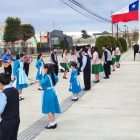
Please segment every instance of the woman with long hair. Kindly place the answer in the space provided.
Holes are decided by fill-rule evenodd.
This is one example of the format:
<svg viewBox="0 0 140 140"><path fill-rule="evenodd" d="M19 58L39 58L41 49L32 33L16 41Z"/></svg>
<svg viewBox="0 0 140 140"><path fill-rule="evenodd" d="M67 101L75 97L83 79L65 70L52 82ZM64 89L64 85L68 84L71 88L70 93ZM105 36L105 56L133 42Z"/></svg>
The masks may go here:
<svg viewBox="0 0 140 140"><path fill-rule="evenodd" d="M27 88L28 86L27 82L28 84L28 78L26 74L25 75L24 66L25 55L27 54L24 53L20 53L19 58L20 56L19 60L17 60L14 66L14 72L15 80L15 84L14 84L16 88L17 89L18 89L20 95L22 94L22 92L23 88ZM24 98L20 96L20 98L19 96L19 100L23 100Z"/></svg>
<svg viewBox="0 0 140 140"><path fill-rule="evenodd" d="M99 53L98 52L97 47L95 47L93 52L92 61L92 74L95 74L95 79L94 83L98 83L100 79L99 78L99 73L102 72L103 72L103 68L101 60L99 57Z"/></svg>
<svg viewBox="0 0 140 140"><path fill-rule="evenodd" d="M114 72L115 70L115 64L116 60L115 53L115 48L112 48L112 67Z"/></svg>
<svg viewBox="0 0 140 140"><path fill-rule="evenodd" d="M41 85L43 90L42 105L42 113L48 115L49 122L50 122L48 126L44 127L47 129L55 129L57 127L57 123L55 121L55 113L59 113L61 112L60 109L58 98L56 94L56 92L54 88L54 87L58 81L58 79L54 72L53 71L52 65L50 64L45 64L43 70L44 75L42 77L41 81Z"/></svg>
<svg viewBox="0 0 140 140"><path fill-rule="evenodd" d="M77 65L77 60L78 62L77 57L76 50L74 48L71 52L71 62L69 63L71 63L75 62Z"/></svg>
<svg viewBox="0 0 140 140"><path fill-rule="evenodd" d="M39 85L38 90L42 90L42 89L40 85L40 81L42 77L42 72L44 64L42 53L40 54L39 54L37 58L36 65L37 70L36 79L39 83Z"/></svg>
<svg viewBox="0 0 140 140"><path fill-rule="evenodd" d="M120 62L121 52L119 47L118 46L115 50L116 63L116 67L119 68L120 68Z"/></svg>

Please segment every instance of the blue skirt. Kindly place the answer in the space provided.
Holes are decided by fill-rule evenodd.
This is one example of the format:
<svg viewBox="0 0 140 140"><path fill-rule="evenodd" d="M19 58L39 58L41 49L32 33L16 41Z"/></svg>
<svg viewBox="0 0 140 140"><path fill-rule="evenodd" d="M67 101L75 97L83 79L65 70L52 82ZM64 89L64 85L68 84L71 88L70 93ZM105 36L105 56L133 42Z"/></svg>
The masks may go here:
<svg viewBox="0 0 140 140"><path fill-rule="evenodd" d="M29 87L28 86L28 84L27 83L23 84L19 84L19 78L18 79L17 77L16 85L16 89L19 90L25 88ZM19 73L18 72L18 77L19 77Z"/></svg>
<svg viewBox="0 0 140 140"><path fill-rule="evenodd" d="M40 75L39 69L36 76L36 80L39 80L40 81L42 77L42 72Z"/></svg>
<svg viewBox="0 0 140 140"><path fill-rule="evenodd" d="M60 108L60 107L57 95L56 94L54 89L53 89L43 92L42 103L42 113L44 114L53 113L53 114L57 113L61 113Z"/></svg>
<svg viewBox="0 0 140 140"><path fill-rule="evenodd" d="M71 88L70 86L69 91L73 93L74 94L79 94L81 91L81 86L76 84L77 83L72 83Z"/></svg>

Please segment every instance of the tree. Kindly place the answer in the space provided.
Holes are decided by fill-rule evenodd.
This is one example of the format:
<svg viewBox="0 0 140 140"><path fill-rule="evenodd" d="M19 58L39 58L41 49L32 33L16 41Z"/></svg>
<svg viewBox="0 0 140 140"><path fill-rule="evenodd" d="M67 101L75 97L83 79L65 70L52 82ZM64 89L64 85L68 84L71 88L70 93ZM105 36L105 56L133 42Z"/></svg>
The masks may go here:
<svg viewBox="0 0 140 140"><path fill-rule="evenodd" d="M102 47L104 45L108 45L110 49L112 45L109 37L107 36L101 36L97 38L95 45L98 49L99 55L101 57L103 52Z"/></svg>
<svg viewBox="0 0 140 140"><path fill-rule="evenodd" d="M22 38L23 42L22 41L22 46L26 48L27 51L26 41L35 35L35 31L33 26L30 24L22 24L21 26L22 32L22 36L23 34Z"/></svg>
<svg viewBox="0 0 140 140"><path fill-rule="evenodd" d="M68 41L66 37L65 36L63 41L62 39L60 42L60 48L63 49L67 49L68 53L70 50L70 46Z"/></svg>
<svg viewBox="0 0 140 140"><path fill-rule="evenodd" d="M33 26L30 24L23 24L21 25L22 29L22 33L23 35L22 40L25 41L26 41L35 35L35 31Z"/></svg>
<svg viewBox="0 0 140 140"><path fill-rule="evenodd" d="M89 36L86 30L82 30L81 32L82 34L82 38L86 39L91 37L90 34Z"/></svg>
<svg viewBox="0 0 140 140"><path fill-rule="evenodd" d="M120 41L121 48L120 46L121 52L126 52L127 50L127 44L126 39L123 38L123 37L119 37L121 38L118 38L119 43Z"/></svg>
<svg viewBox="0 0 140 140"><path fill-rule="evenodd" d="M134 42L137 42L139 38L139 33L135 31L134 33L133 31L132 37Z"/></svg>
<svg viewBox="0 0 140 140"><path fill-rule="evenodd" d="M108 36L109 40L110 38L111 44L111 48L115 48L117 46L117 42L116 38L112 36Z"/></svg>
<svg viewBox="0 0 140 140"><path fill-rule="evenodd" d="M14 45L15 41L17 41L21 39L22 39L21 25L20 27L21 22L19 18L15 17L17 18L12 17L8 17L5 22L6 23L4 35L4 40L6 43L10 43L13 49L14 49Z"/></svg>

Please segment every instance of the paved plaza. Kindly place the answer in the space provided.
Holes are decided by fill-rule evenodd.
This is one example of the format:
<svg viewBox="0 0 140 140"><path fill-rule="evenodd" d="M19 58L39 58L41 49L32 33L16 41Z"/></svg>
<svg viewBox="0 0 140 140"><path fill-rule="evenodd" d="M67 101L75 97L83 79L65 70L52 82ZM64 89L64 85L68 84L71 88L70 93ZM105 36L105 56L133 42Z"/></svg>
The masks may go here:
<svg viewBox="0 0 140 140"><path fill-rule="evenodd" d="M18 140L33 140L31 139L40 140L97 140L140 140L140 76L140 55L138 55L135 62L133 60L133 54L132 50L130 50L122 56L121 68L112 73L111 78L107 80L102 79L99 84L92 84L92 89L88 92L81 92L81 97L78 102L74 103L70 100L71 96L68 90L69 88L69 80L62 79L63 72L59 74L59 81L56 87L57 92L61 106L62 110L62 114L59 116L57 116L58 128L54 130L45 130L44 128L48 123L47 117L41 114L41 102L42 92L37 90L39 84L35 83L23 91L24 100L20 102L20 111L21 121L19 131L19 135ZM31 65L29 78L34 82L36 73L35 60ZM79 77L83 88L82 74ZM46 62L50 59L46 58L44 59ZM92 75L92 82L94 78L94 75ZM101 78L104 77L102 73Z"/></svg>

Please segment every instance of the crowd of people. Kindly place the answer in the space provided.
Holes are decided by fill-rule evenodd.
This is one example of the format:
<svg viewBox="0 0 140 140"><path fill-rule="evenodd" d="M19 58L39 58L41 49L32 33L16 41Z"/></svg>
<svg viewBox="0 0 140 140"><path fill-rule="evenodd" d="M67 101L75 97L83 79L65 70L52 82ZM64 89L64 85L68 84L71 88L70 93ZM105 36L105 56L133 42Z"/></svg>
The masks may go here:
<svg viewBox="0 0 140 140"><path fill-rule="evenodd" d="M37 70L36 77L37 82L38 80L38 90L42 90L43 94L42 95L42 113L47 115L50 123L44 128L49 129L54 129L58 126L55 120L55 113L61 113L61 111L58 99L56 92L55 87L58 81L58 76L60 68L62 66L64 74L63 77L64 80L68 79L67 74L70 70L71 67L71 72L69 81L70 83L69 91L73 94L71 100L76 102L78 99L78 94L83 90L88 92L91 88L91 74L95 75L94 83L100 83L100 73L104 71L105 75L104 79L110 79L111 71L115 71L115 68L120 68L120 59L121 55L119 47L114 48L110 49L108 45L103 45L102 47L103 51L103 55L101 57L97 47L88 47L81 48L78 52L74 49L72 50L70 55L71 59L69 61L68 53L66 49L63 50L62 56L62 62L58 62L57 52L57 48L53 46L48 63L44 63L42 53L38 55L37 60L35 65ZM4 68L4 73L0 73L0 88L2 91L0 94L0 113L1 117L0 128L0 139L9 140L16 140L18 128L20 122L19 113L19 101L25 99L21 96L23 89L28 87L28 80L29 68L30 64L33 60L31 55L24 53L24 52L16 54L12 57L10 53L10 49L6 49L5 53L2 57L3 66ZM78 77L82 71L83 75L84 89L82 89L80 85L80 81ZM13 71L14 79L11 78L12 70L12 60L13 62ZM13 84L10 83L14 80ZM112 64L112 69L110 68Z"/></svg>

